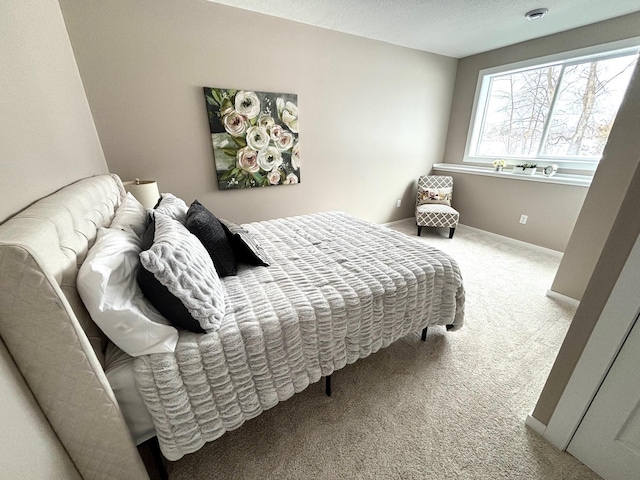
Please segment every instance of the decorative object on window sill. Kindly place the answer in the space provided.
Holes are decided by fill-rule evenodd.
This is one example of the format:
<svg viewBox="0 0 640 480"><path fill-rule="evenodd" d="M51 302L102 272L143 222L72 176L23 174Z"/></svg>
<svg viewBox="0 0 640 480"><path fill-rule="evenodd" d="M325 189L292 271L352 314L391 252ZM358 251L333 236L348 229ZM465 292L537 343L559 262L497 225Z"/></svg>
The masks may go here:
<svg viewBox="0 0 640 480"><path fill-rule="evenodd" d="M495 169L496 172L502 172L503 168L507 165L506 161L502 159L497 159L493 161L493 165Z"/></svg>
<svg viewBox="0 0 640 480"><path fill-rule="evenodd" d="M532 164L527 163L523 164L519 164L514 167L513 166L512 173L514 174L525 175L534 175L536 172L537 168L537 164Z"/></svg>
<svg viewBox="0 0 640 480"><path fill-rule="evenodd" d="M553 176L557 171L559 167L555 164L551 164L543 168L543 172L542 170L544 176L549 177Z"/></svg>
<svg viewBox="0 0 640 480"><path fill-rule="evenodd" d="M275 93L204 87L218 186L220 190L296 184L300 182L300 159L298 139L298 111L296 94Z"/></svg>
<svg viewBox="0 0 640 480"><path fill-rule="evenodd" d="M122 182L126 191L131 193L145 208L153 208L160 197L159 189L156 181L150 180L141 180L137 178L133 181L128 181Z"/></svg>

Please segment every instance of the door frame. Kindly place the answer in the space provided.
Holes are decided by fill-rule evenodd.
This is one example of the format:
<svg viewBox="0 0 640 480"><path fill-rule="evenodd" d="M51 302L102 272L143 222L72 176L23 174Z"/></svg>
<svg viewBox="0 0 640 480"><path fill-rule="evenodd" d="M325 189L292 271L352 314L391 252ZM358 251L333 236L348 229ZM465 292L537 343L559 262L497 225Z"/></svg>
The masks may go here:
<svg viewBox="0 0 640 480"><path fill-rule="evenodd" d="M630 253L582 354L551 418L542 435L548 441L561 450L565 450L570 442L635 322L640 312L640 235Z"/></svg>

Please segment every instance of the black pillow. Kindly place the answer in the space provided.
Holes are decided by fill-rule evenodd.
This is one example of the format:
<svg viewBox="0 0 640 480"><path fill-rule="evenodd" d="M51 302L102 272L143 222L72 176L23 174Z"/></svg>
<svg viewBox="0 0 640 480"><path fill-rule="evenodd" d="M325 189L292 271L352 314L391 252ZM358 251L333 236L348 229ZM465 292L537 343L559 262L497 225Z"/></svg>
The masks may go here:
<svg viewBox="0 0 640 480"><path fill-rule="evenodd" d="M180 299L176 297L163 285L155 278L154 274L145 269L141 263L137 273L137 281L144 295L149 301L172 325L197 333L206 333L195 319L194 320ZM155 222L153 217L143 237L142 251L148 250L153 244L155 232Z"/></svg>
<svg viewBox="0 0 640 480"><path fill-rule="evenodd" d="M220 222L208 209L195 200L188 209L185 225L189 231L197 237L203 245L209 254L220 277L236 275L237 271L237 267L235 255L230 243Z"/></svg>
<svg viewBox="0 0 640 480"><path fill-rule="evenodd" d="M236 257L237 261L251 265L264 266L269 266L270 259L262 247L257 241L252 234L240 226L228 221L221 219L221 223Z"/></svg>

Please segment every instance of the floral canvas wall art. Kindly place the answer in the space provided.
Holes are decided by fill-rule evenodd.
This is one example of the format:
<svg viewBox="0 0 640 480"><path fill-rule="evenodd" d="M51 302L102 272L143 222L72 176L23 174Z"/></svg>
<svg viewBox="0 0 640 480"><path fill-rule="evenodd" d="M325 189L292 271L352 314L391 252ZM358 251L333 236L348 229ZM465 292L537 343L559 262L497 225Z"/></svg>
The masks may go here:
<svg viewBox="0 0 640 480"><path fill-rule="evenodd" d="M296 184L300 182L300 165L297 95L293 94L275 93L204 87L204 91L210 128L218 185L221 190Z"/></svg>

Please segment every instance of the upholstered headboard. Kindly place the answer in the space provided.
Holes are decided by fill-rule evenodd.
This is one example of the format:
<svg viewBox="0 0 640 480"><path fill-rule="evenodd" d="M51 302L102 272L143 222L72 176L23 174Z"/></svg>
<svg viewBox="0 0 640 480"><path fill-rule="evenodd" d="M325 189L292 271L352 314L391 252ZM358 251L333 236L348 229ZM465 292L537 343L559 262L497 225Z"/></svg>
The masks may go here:
<svg viewBox="0 0 640 480"><path fill-rule="evenodd" d="M148 478L146 472L103 370L105 338L91 319L77 293L76 280L78 269L94 241L99 227L108 226L125 192L117 175L100 175L78 181L33 204L0 226L0 335L47 418L83 478L104 478L135 479Z"/></svg>

